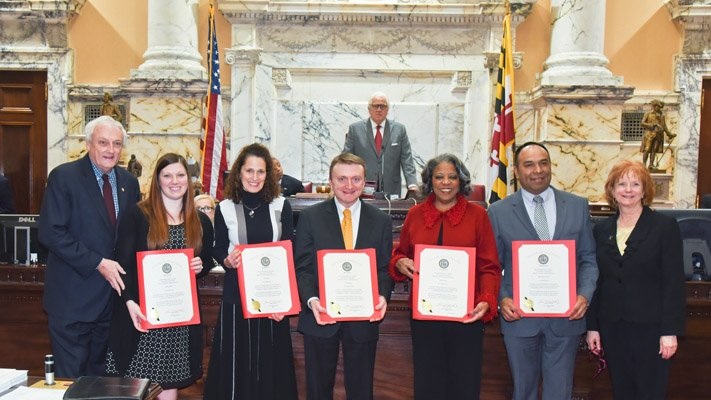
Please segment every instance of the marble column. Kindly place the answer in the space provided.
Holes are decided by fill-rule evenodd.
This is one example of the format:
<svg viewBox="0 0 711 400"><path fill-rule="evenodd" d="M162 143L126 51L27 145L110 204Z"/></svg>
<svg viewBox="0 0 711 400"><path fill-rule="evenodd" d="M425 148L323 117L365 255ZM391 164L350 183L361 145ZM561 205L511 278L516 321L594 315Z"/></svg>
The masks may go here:
<svg viewBox="0 0 711 400"><path fill-rule="evenodd" d="M197 49L197 25L196 20L198 1L194 0L175 1L171 0L148 0L148 48L144 54L144 62L136 69L131 71L131 79L206 79L206 70L201 64L201 56Z"/></svg>
<svg viewBox="0 0 711 400"><path fill-rule="evenodd" d="M238 128L232 130L228 158L234 160L239 150L246 145L258 141L263 142L263 140L256 140L261 130L256 127L257 123L255 116L256 112L255 107L256 101L255 78L256 67L260 60L262 49L248 46L234 47L226 51L226 61L231 67L232 72L231 93L231 116L232 126Z"/></svg>
<svg viewBox="0 0 711 400"><path fill-rule="evenodd" d="M543 72L540 81L541 85L578 85L607 86L621 84L621 78L613 76L611 72L607 67L609 61L603 53L606 0L551 0L551 13L553 20L550 54L545 63Z"/></svg>

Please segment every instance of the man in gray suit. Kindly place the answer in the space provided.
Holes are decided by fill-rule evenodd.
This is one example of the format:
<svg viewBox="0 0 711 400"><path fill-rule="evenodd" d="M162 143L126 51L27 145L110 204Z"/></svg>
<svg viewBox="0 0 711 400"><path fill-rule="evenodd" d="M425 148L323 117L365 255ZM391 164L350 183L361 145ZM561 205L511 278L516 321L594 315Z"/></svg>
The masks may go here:
<svg viewBox="0 0 711 400"><path fill-rule="evenodd" d="M536 400L538 395L539 380L543 378L543 399L570 399L572 394L575 359L580 338L586 327L584 316L595 289L598 273L595 255L595 243L592 233L587 200L551 187L551 161L547 148L540 143L526 142L517 149L514 159L514 172L523 189L489 207L489 214L495 234L499 256L504 272L499 298L502 331L514 384L512 400ZM574 240L576 248L576 283L577 299L569 317L557 318L523 317L513 300L512 263L512 240L550 240Z"/></svg>
<svg viewBox="0 0 711 400"><path fill-rule="evenodd" d="M372 95L368 105L369 118L350 124L343 151L357 155L366 161L366 180L376 182L376 190L387 194L401 196L401 180L400 169L402 169L406 182L408 190L417 190L417 182L415 165L413 159L410 145L405 126L397 122L386 119L389 108L389 102L385 93L377 92Z"/></svg>

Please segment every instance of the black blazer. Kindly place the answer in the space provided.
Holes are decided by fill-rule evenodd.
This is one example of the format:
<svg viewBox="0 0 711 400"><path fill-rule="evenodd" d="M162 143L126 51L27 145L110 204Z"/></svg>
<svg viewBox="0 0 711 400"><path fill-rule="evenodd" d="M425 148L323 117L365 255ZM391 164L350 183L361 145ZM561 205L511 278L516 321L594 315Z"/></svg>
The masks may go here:
<svg viewBox="0 0 711 400"><path fill-rule="evenodd" d="M345 245L343 240L338 213L334 199L330 199L307 208L300 213L294 249L295 257L295 266L302 309L299 317L298 328L300 332L324 338L331 337L337 333L341 324L350 323L354 340L361 342L378 339L378 324L365 321L345 322L321 326L316 323L313 313L306 303L311 297L319 297L317 251L324 249L344 249ZM387 267L392 251L392 224L389 216L374 206L361 202L361 212L358 232L355 244L355 249L375 248L379 293L389 301L392 288L392 281L387 272Z"/></svg>
<svg viewBox="0 0 711 400"><path fill-rule="evenodd" d="M44 308L50 315L66 319L89 322L96 321L108 308L113 289L96 268L102 258L113 259L116 234L116 227L110 224L102 195L88 155L80 159L60 165L51 171L49 175L40 213L38 234L40 242L49 250L44 290ZM138 181L123 168L115 167L119 208L118 221L122 218L128 208L141 199Z"/></svg>
<svg viewBox="0 0 711 400"><path fill-rule="evenodd" d="M298 193L304 192L305 190L303 183L299 180L291 176L287 175L283 175L280 182L281 192L283 196L292 196Z"/></svg>
<svg viewBox="0 0 711 400"><path fill-rule="evenodd" d="M682 242L680 231L675 219L655 212L645 206L642 214L629 237L624 255L620 255L616 241L617 221L618 215L614 215L595 225L594 234L597 245L597 261L600 272L596 290L587 315L588 330L599 330L599 324L603 321L612 322L622 320L640 323L660 323L661 335L684 335L686 311Z"/></svg>
<svg viewBox="0 0 711 400"><path fill-rule="evenodd" d="M109 347L113 354L119 375L124 375L137 348L140 337L140 333L135 329L126 305L126 301L133 300L139 305L136 252L148 250L147 237L149 227L147 219L135 204L126 214L119 225L118 232L119 236L116 248L116 259L122 266L127 273L123 277L126 288L120 297L116 292L112 291L114 298L114 308L110 330ZM203 269L196 279L207 274L214 265L212 257L212 249L214 236L212 223L204 213L198 212L203 232L201 253L194 253L202 259ZM191 375L199 375L202 367L203 343L203 325L190 325L190 335L189 339Z"/></svg>

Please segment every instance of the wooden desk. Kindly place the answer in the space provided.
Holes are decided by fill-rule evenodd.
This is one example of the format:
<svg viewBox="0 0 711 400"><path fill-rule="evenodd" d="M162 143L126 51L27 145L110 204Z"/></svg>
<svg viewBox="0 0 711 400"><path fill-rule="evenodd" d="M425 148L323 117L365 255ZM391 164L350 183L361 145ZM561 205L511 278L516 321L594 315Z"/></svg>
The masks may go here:
<svg viewBox="0 0 711 400"><path fill-rule="evenodd" d="M0 330L0 367L6 367L30 370L30 375L42 376L44 355L50 352L46 317L41 304L44 276L44 267L0 265ZM681 400L708 399L708 389L703 383L711 373L711 303L711 282L686 282L688 314L687 336L680 339L679 351L673 360L668 398ZM411 341L409 331L410 316L407 286L397 285L386 318L382 324L376 362L375 399L411 399L412 395ZM485 400L510 400L511 381L505 351L498 323L494 322L486 327L482 392L481 398ZM593 380L597 364L588 360L587 352L580 349L576 365L575 399L611 399L608 377L606 373ZM204 365L206 370L212 338L220 302L223 274L212 273L200 281L201 303L206 332ZM292 334L298 387L303 400L305 388L304 374L303 343L301 335L293 329ZM181 399L200 399L202 379L198 384L181 391ZM343 385L339 374L336 399L343 399ZM292 318L292 329L296 324L296 319Z"/></svg>

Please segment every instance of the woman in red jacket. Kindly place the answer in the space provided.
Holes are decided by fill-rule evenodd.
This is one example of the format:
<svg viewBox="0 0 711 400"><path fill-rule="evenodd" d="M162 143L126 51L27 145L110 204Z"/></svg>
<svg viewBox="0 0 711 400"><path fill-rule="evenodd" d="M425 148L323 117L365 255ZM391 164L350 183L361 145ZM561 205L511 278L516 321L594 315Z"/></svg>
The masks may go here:
<svg viewBox="0 0 711 400"><path fill-rule="evenodd" d="M493 231L486 212L483 208L466 200L465 196L470 190L470 175L463 163L455 155L443 154L429 161L422 172L422 192L428 196L424 202L413 207L408 214L401 232L399 245L395 250L389 265L389 272L395 281L412 279L415 268L413 259L415 244L467 247L476 248L475 269L475 305L464 322L411 320L415 386L415 399L479 399L484 329L483 323L492 320L497 314L497 302L501 273Z"/></svg>

